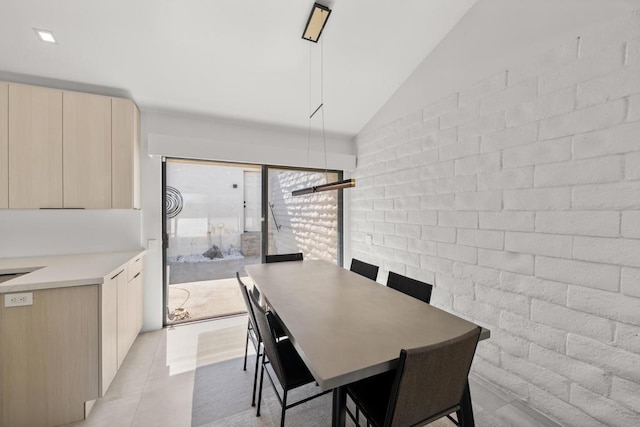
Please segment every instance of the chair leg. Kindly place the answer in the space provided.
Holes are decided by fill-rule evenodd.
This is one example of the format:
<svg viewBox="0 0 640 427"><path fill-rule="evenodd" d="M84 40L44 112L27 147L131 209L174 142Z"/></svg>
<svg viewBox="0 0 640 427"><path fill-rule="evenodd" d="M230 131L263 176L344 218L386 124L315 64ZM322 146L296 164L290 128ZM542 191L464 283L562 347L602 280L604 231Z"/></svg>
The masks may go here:
<svg viewBox="0 0 640 427"><path fill-rule="evenodd" d="M247 327L247 331L245 347L244 360L243 370L246 371L247 356L248 352L248 348L250 329L249 331L250 321Z"/></svg>
<svg viewBox="0 0 640 427"><path fill-rule="evenodd" d="M262 393L264 376L264 372L265 368L264 363L264 356L263 358L263 362L261 366L261 371L259 389L258 399L256 416L260 416L260 412Z"/></svg>
<svg viewBox="0 0 640 427"><path fill-rule="evenodd" d="M256 353L256 359L254 377L253 387L252 400L252 406L256 406L255 400L256 394L256 390L258 378L259 365L261 353L260 355L260 343L258 343L258 350Z"/></svg>
<svg viewBox="0 0 640 427"><path fill-rule="evenodd" d="M460 411L458 411L458 425L466 427L474 427L475 423L472 405L470 392L469 385L468 380L462 398Z"/></svg>
<svg viewBox="0 0 640 427"><path fill-rule="evenodd" d="M287 390L284 390L283 397L281 415L281 421L280 426L283 427L284 427L285 423L286 406L287 396Z"/></svg>

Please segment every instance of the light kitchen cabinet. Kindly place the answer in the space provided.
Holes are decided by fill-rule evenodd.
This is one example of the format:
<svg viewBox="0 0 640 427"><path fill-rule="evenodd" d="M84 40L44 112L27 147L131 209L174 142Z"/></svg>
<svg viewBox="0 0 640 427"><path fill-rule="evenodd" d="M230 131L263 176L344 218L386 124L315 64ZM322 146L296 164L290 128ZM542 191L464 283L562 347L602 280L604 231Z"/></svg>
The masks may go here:
<svg viewBox="0 0 640 427"><path fill-rule="evenodd" d="M103 285L101 287L101 358L101 397L105 394L116 374L119 366L118 361L118 289L117 283L118 277L124 276L125 268L120 268L105 277Z"/></svg>
<svg viewBox="0 0 640 427"><path fill-rule="evenodd" d="M63 186L64 208L93 208L104 209L111 208L111 102L111 98L83 93L64 91L63 96Z"/></svg>
<svg viewBox="0 0 640 427"><path fill-rule="evenodd" d="M140 173L139 169L140 157L139 149L140 145L139 141L140 113L135 104L131 100L116 98L112 98L112 209L138 209L140 205Z"/></svg>
<svg viewBox="0 0 640 427"><path fill-rule="evenodd" d="M137 310L130 310L128 319L130 336L129 340L131 345L134 342L143 325L143 258L142 255L128 262L128 283L129 301Z"/></svg>
<svg viewBox="0 0 640 427"><path fill-rule="evenodd" d="M84 419L86 401L91 401L99 398L99 319L96 314L99 300L99 285L91 285L39 290L33 291L33 305L12 308L0 304L0 426L19 426L42 427L63 425Z"/></svg>
<svg viewBox="0 0 640 427"><path fill-rule="evenodd" d="M140 209L140 112L132 100L5 82L0 82L0 208L57 208Z"/></svg>
<svg viewBox="0 0 640 427"><path fill-rule="evenodd" d="M9 198L8 207L21 209L26 208L63 208L62 151L62 91L40 87L10 83L8 87L8 192Z"/></svg>
<svg viewBox="0 0 640 427"><path fill-rule="evenodd" d="M143 252L135 251L14 258L0 258L0 271L21 271L25 274L0 284L0 411L0 427L24 426L43 427L66 425L84 419L97 399L105 394L117 373L120 359L124 358L142 326L136 320L142 318L141 279L143 272ZM14 306L6 303L8 295L22 293L33 296L30 305ZM120 344L119 326L125 327ZM119 300L124 300L127 304L119 306Z"/></svg>
<svg viewBox="0 0 640 427"><path fill-rule="evenodd" d="M129 319L129 296L127 276L124 272L118 276L116 281L117 291L117 347L118 351L117 366L120 367L128 351L130 335L128 319Z"/></svg>
<svg viewBox="0 0 640 427"><path fill-rule="evenodd" d="M0 208L8 208L8 84L0 81Z"/></svg>
<svg viewBox="0 0 640 427"><path fill-rule="evenodd" d="M143 256L139 255L131 260L126 264L105 277L102 287L101 316L102 328L101 333L102 351L101 376L102 374L101 391L102 395L106 392L142 327L143 315L143 291L142 274Z"/></svg>

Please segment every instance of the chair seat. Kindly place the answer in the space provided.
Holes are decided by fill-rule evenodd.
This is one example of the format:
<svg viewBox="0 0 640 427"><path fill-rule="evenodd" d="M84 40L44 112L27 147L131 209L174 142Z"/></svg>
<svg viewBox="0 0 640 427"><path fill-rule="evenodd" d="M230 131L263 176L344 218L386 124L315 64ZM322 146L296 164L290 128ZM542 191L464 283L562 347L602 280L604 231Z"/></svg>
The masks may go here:
<svg viewBox="0 0 640 427"><path fill-rule="evenodd" d="M283 366L286 366L286 370L284 371L285 379L283 387L289 390L309 383L315 381L312 375L297 352L289 339L284 339L276 343L281 362Z"/></svg>
<svg viewBox="0 0 640 427"><path fill-rule="evenodd" d="M384 423L389 402L393 383L395 376L395 371L391 371L382 374L367 378L351 384L347 386L347 392L356 405L361 409L369 421L375 426L382 426Z"/></svg>

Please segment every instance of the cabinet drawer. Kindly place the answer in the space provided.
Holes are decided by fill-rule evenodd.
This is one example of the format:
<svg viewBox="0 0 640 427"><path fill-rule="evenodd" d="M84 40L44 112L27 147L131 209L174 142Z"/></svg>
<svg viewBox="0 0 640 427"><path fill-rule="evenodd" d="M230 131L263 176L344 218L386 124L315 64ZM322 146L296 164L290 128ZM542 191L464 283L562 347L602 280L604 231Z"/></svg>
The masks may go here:
<svg viewBox="0 0 640 427"><path fill-rule="evenodd" d="M129 282L134 279L137 275L141 273L143 265L143 256L139 254L139 256L131 260L127 265L127 281Z"/></svg>

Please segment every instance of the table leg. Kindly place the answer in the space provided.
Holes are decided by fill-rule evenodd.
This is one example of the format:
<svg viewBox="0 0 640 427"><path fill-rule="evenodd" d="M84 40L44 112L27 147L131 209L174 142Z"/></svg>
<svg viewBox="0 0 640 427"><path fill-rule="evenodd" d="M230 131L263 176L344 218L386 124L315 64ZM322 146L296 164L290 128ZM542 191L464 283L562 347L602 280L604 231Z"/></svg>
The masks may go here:
<svg viewBox="0 0 640 427"><path fill-rule="evenodd" d="M466 427L474 427L475 425L472 405L470 392L468 380L467 381L461 403L462 414L463 422L460 424Z"/></svg>
<svg viewBox="0 0 640 427"><path fill-rule="evenodd" d="M346 419L346 392L345 388L341 386L333 389L333 396L332 419L332 427L344 427Z"/></svg>

